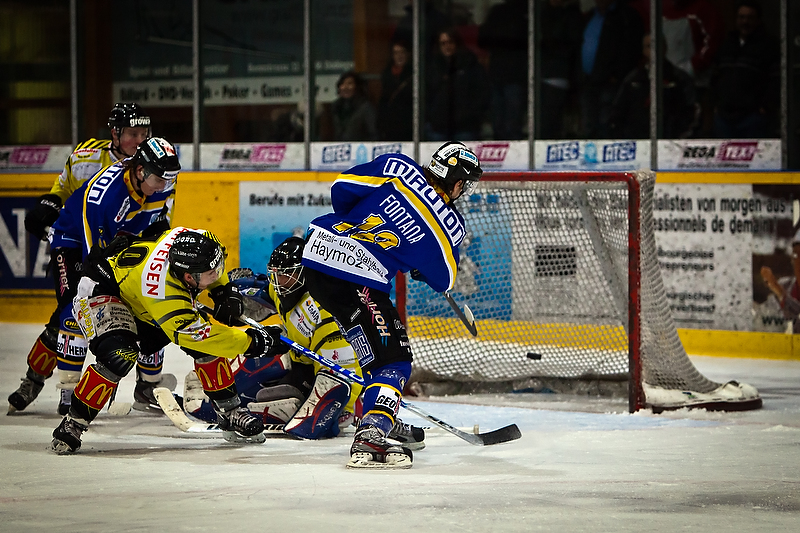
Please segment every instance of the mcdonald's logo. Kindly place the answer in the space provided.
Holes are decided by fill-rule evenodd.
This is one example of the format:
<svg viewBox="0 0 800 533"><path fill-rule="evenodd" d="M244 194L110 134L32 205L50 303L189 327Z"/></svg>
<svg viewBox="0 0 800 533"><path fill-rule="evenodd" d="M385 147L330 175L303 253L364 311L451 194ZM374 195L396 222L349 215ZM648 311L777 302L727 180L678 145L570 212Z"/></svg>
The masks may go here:
<svg viewBox="0 0 800 533"><path fill-rule="evenodd" d="M28 364L37 373L44 376L49 376L56 366L57 362L57 354L48 348L42 343L41 339L37 339L28 357Z"/></svg>
<svg viewBox="0 0 800 533"><path fill-rule="evenodd" d="M227 360L223 358L218 358L208 363L196 363L195 368L204 390L209 391L216 391L226 388L234 383L233 373ZM211 376L207 371L211 371Z"/></svg>
<svg viewBox="0 0 800 533"><path fill-rule="evenodd" d="M117 386L117 383L107 379L98 373L91 365L84 373L75 389L75 393L76 397L92 409L101 410L113 393Z"/></svg>

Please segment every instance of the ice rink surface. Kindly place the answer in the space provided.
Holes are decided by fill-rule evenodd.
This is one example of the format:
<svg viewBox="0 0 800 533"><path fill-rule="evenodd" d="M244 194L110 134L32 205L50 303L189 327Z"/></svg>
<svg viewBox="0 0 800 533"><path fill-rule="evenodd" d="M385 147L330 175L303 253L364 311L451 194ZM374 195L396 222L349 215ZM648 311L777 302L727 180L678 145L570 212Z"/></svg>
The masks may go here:
<svg viewBox="0 0 800 533"><path fill-rule="evenodd" d="M728 414L685 410L659 415L646 412L628 415L623 401L526 394L461 396L410 401L453 425L470 429L477 423L483 432L516 422L524 436L516 442L476 448L439 428L428 430L427 447L415 453L413 469L401 471L357 471L345 469L351 437L314 442L272 439L261 445L232 446L217 438L180 433L166 418L134 412L121 418L102 412L84 436L82 449L76 456L57 456L46 450L58 421L55 379L48 380L40 396L24 413L0 417L0 528L1 532L128 531L223 531L227 533L286 531L426 532L631 531L800 531L800 362L706 358L692 359L705 376L718 381L736 379L753 384L762 392L763 410ZM24 374L26 354L41 329L41 325L0 323L0 391L4 405ZM169 348L164 368L178 377L180 392L184 376L192 367L190 357ZM132 401L133 375L120 384L119 401ZM401 418L417 425L429 425L410 413L401 411Z"/></svg>

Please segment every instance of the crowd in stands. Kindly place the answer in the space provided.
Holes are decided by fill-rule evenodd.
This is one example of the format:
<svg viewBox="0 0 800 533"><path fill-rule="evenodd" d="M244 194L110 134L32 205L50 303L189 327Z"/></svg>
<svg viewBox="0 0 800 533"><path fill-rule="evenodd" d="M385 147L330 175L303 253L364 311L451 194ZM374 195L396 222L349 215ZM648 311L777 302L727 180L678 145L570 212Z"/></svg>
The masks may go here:
<svg viewBox="0 0 800 533"><path fill-rule="evenodd" d="M534 135L539 139L639 139L650 138L650 59L653 46L650 30L649 0L536 0L536 69L533 77L537 105ZM780 49L777 37L765 28L760 0L731 1L731 13L722 13L713 0L663 0L660 67L662 112L658 132L659 138L779 138ZM420 38L425 45L422 114L422 141L528 139L528 1L505 0L491 6L481 24L464 23L463 17L449 17L425 1L425 25ZM353 71L343 74L337 85L338 97L321 120L325 133L315 135L318 140L412 140L413 120L412 35L410 6L406 17L398 22L392 38L388 64L374 83L379 83L374 104L360 75ZM726 34L724 19L732 21Z"/></svg>

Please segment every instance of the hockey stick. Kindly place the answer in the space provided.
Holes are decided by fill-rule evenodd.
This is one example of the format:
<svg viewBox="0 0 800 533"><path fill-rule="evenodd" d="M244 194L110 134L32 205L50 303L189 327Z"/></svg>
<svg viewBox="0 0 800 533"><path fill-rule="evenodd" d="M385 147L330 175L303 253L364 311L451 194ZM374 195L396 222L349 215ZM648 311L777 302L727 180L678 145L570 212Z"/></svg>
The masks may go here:
<svg viewBox="0 0 800 533"><path fill-rule="evenodd" d="M473 336L477 336L477 328L475 322L474 316L468 305L464 304L464 311L462 311L452 296L448 292L444 292L443 295L454 311L456 315L462 322Z"/></svg>
<svg viewBox="0 0 800 533"><path fill-rule="evenodd" d="M427 413L418 407L401 399L401 406L471 444L479 446L498 444L521 438L521 432L516 424L512 424L491 432L480 434L471 434L460 430L434 416ZM312 351L286 337L281 334L280 339L298 352L328 368L345 378L361 385L365 384L364 379L354 371L343 367ZM253 327L263 330L264 326L246 316L240 318Z"/></svg>
<svg viewBox="0 0 800 533"><path fill-rule="evenodd" d="M171 391L165 387L158 387L153 390L153 394L164 413L177 428L184 432L190 433L207 434L221 434L221 430L218 424L191 420L175 399ZM269 436L287 436L283 430L285 424L264 424L264 433Z"/></svg>

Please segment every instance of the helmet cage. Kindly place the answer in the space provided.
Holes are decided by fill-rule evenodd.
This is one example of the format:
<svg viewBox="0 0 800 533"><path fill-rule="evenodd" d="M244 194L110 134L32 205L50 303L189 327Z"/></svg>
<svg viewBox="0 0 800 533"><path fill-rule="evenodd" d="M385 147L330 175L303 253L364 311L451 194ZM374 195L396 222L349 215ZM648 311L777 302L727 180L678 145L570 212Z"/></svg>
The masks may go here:
<svg viewBox="0 0 800 533"><path fill-rule="evenodd" d="M267 265L270 281L279 296L286 296L302 287L305 282L303 273L302 256L305 241L301 238L292 236L282 242L273 252Z"/></svg>
<svg viewBox="0 0 800 533"><path fill-rule="evenodd" d="M305 280L303 274L304 267L300 265L289 267L274 267L268 265L269 280L275 289L276 293L280 296L287 296L304 285Z"/></svg>

